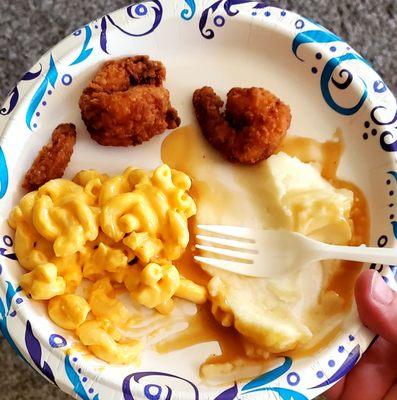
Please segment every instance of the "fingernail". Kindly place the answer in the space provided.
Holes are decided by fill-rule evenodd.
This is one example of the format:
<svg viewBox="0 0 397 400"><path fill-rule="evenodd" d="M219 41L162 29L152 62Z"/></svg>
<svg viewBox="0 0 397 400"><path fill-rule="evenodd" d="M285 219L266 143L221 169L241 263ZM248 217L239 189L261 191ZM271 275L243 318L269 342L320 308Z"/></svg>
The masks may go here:
<svg viewBox="0 0 397 400"><path fill-rule="evenodd" d="M374 274L372 281L371 290L371 295L374 301L384 306L391 304L394 298L394 293L384 281L382 277L378 274Z"/></svg>

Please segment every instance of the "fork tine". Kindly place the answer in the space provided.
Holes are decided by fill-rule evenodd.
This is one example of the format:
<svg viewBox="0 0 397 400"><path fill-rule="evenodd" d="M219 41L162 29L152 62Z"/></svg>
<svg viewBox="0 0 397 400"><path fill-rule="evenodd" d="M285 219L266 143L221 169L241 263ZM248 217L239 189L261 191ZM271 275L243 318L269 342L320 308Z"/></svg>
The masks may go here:
<svg viewBox="0 0 397 400"><path fill-rule="evenodd" d="M221 234L227 236L235 237L243 239L248 239L253 240L255 239L251 228L239 227L234 226L212 225L197 225L197 228L204 231L212 233Z"/></svg>
<svg viewBox="0 0 397 400"><path fill-rule="evenodd" d="M248 276L255 277L259 277L252 265L237 262L221 260L221 259L208 258L208 257L195 256L194 259L198 262L210 266L231 272Z"/></svg>
<svg viewBox="0 0 397 400"><path fill-rule="evenodd" d="M253 263L253 258L252 260L253 255L252 253L242 252L233 250L210 246L206 246L197 244L195 247L200 250L202 251L225 256L235 258L240 260L244 260L246 262Z"/></svg>
<svg viewBox="0 0 397 400"><path fill-rule="evenodd" d="M257 249L255 244L244 241L239 241L235 240L216 237L203 235L196 235L196 239L201 242L205 242L219 245L226 246L231 248L242 249L251 251L255 251L255 253L257 253Z"/></svg>

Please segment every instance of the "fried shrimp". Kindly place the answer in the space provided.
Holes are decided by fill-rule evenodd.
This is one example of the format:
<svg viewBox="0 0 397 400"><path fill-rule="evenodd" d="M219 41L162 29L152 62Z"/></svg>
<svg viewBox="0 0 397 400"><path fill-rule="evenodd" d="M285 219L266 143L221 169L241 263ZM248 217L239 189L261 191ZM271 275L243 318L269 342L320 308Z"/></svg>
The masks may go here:
<svg viewBox="0 0 397 400"><path fill-rule="evenodd" d="M106 146L122 146L137 145L150 139L154 136L162 133L167 129L173 129L179 126L180 122L177 111L170 105L170 96L168 90L162 86L166 76L165 66L160 61L152 61L146 56L136 56L108 62L105 64L83 92L79 102L82 117L92 138L100 144Z"/></svg>
<svg viewBox="0 0 397 400"><path fill-rule="evenodd" d="M22 187L28 191L35 190L50 180L62 177L67 166L71 158L73 152L73 148L76 141L76 127L72 124L60 124L54 131L50 142L42 148L39 154L38 154L31 167L26 174L23 182Z"/></svg>
<svg viewBox="0 0 397 400"><path fill-rule="evenodd" d="M224 155L229 161L244 164L254 164L271 156L275 151L289 128L291 121L290 108L274 95L263 88L233 88L228 92L225 112L220 111L224 103L211 87L204 87L195 91L193 97L193 103L197 119L204 135L210 144Z"/></svg>

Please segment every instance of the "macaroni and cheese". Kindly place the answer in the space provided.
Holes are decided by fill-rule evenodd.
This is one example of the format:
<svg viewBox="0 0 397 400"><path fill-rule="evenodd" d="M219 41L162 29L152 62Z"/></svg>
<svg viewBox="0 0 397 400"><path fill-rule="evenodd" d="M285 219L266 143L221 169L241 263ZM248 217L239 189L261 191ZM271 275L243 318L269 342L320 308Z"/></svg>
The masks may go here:
<svg viewBox="0 0 397 400"><path fill-rule="evenodd" d="M185 174L163 165L150 173L139 169L127 168L122 174L111 177L93 170L80 171L73 180L57 179L48 182L38 189L25 195L10 214L9 223L15 230L15 251L22 267L29 271L20 278L21 286L34 300L48 300L48 312L51 320L62 328L75 331L80 340L98 357L108 362L129 363L136 359L142 347L139 341L126 341L120 332L133 320L133 316L124 303L117 298L117 288L126 288L134 302L167 315L174 309L173 296L201 304L207 301L207 289L181 276L172 262L180 257L189 242L188 219L197 213L195 202L188 193L191 185L190 178ZM77 291L84 279L91 283L86 296L79 295Z"/></svg>
<svg viewBox="0 0 397 400"><path fill-rule="evenodd" d="M74 330L86 320L87 316L90 311L90 307L86 300L83 297L72 294L67 294L52 298L48 304L48 313L51 319L59 326L65 329Z"/></svg>

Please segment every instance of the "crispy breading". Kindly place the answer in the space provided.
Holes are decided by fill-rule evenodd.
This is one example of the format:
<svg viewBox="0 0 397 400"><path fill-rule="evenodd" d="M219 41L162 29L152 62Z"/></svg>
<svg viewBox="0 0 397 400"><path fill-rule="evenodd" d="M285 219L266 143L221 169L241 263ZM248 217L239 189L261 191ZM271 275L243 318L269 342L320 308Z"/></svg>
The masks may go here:
<svg viewBox="0 0 397 400"><path fill-rule="evenodd" d="M291 121L290 108L274 95L263 88L233 88L228 92L225 112L221 110L224 103L211 87L204 87L195 91L193 97L193 103L197 119L204 135L208 141L230 161L245 164L254 164L271 156L275 151L289 128Z"/></svg>
<svg viewBox="0 0 397 400"><path fill-rule="evenodd" d="M50 180L62 177L67 166L71 158L73 152L73 148L76 141L76 128L74 124L61 124L56 127L52 135L51 141L43 147L35 159L31 167L26 174L23 182L22 187L28 191L32 191L37 189Z"/></svg>
<svg viewBox="0 0 397 400"><path fill-rule="evenodd" d="M107 146L122 146L137 145L150 139L154 136L162 133L167 129L173 129L179 126L180 122L177 112L170 104L170 96L168 90L162 86L166 76L166 71L162 62L150 60L148 56L136 56L108 62L99 71L83 92L79 103L83 119L92 138L100 144Z"/></svg>

